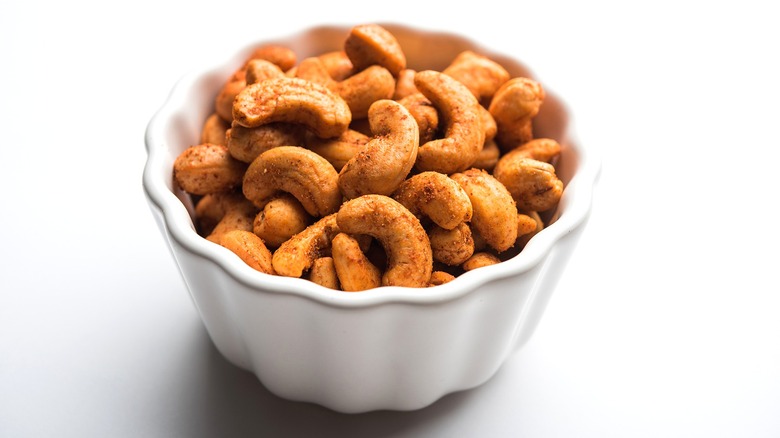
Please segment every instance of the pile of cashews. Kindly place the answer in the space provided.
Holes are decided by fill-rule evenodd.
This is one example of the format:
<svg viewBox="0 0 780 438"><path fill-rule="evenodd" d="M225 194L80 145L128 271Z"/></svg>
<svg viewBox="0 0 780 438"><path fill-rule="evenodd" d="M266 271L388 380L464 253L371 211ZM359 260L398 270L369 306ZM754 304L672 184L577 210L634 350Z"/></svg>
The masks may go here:
<svg viewBox="0 0 780 438"><path fill-rule="evenodd" d="M303 278L336 290L361 291L382 286L428 287L448 283L464 272L500 262L517 252L545 226L539 213L556 207L564 187L553 165L562 148L554 139L534 138L532 124L546 96L540 84L528 77L511 78L507 70L487 57L471 51L461 52L444 71L415 71L406 67L406 58L396 38L382 26L371 24L352 27L341 50L297 61L294 51L274 44L258 48L227 81L215 99L215 112L203 123L200 144L189 147L174 160L174 181L195 200L195 216L198 233L235 253L251 267L266 274Z"/></svg>

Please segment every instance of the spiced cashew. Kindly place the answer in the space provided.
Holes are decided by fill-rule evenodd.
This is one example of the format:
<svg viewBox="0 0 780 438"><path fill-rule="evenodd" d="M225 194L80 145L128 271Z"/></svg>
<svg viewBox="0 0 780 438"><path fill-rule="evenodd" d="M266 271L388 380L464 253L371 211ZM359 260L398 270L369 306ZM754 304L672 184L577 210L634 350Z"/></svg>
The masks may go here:
<svg viewBox="0 0 780 438"><path fill-rule="evenodd" d="M472 216L472 208L470 199L462 187L446 175L436 172L428 171L413 176L405 180L393 194L393 198L404 206L417 217L426 216L432 220L435 224L444 229L451 230L461 223L470 221Z"/></svg>
<svg viewBox="0 0 780 438"><path fill-rule="evenodd" d="M381 195L365 195L345 202L341 207L336 216L339 229L343 232L351 234L367 234L377 239L384 249L388 256L387 268L382 277L382 286L426 287L431 276L433 260L429 239L418 219L401 204L389 197Z"/></svg>
<svg viewBox="0 0 780 438"><path fill-rule="evenodd" d="M444 124L445 137L430 141L420 146L416 165L421 171L432 170L447 174L465 170L477 159L485 141L485 134L480 115L480 106L477 100L465 86L451 77L431 70L416 73L414 80L415 85L425 97L429 99L439 112Z"/></svg>
<svg viewBox="0 0 780 438"><path fill-rule="evenodd" d="M258 207L262 208L282 191L292 194L311 216L321 217L337 211L343 199L338 187L338 175L332 165L326 160L308 149L295 146L281 146L266 151L250 164L244 176L242 189L245 196Z"/></svg>
<svg viewBox="0 0 780 438"><path fill-rule="evenodd" d="M272 255L265 245L262 239L250 231L240 230L232 230L221 235L218 243L233 252L246 263L255 270L268 274L274 274L274 270L272 264Z"/></svg>
<svg viewBox="0 0 780 438"><path fill-rule="evenodd" d="M376 266L372 264L360 248L360 244L356 239L349 235L344 233L339 233L332 239L332 257L342 291L352 292L361 291L378 287L381 285L381 281L382 273Z"/></svg>
<svg viewBox="0 0 780 438"><path fill-rule="evenodd" d="M241 185L244 172L247 165L235 159L230 155L227 146L212 144L202 144L189 147L176 158L173 167L173 176L175 180L183 190L191 194L202 195L219 192L227 192Z"/></svg>
<svg viewBox="0 0 780 438"><path fill-rule="evenodd" d="M369 120L373 137L341 170L338 177L338 184L345 197L349 199L368 194L390 195L402 183L414 165L418 151L419 137L417 124L406 109L400 104L387 98L373 103L369 111Z"/></svg>
<svg viewBox="0 0 780 438"><path fill-rule="evenodd" d="M332 239L340 232L336 219L336 212L322 218L285 242L274 252L272 262L277 275L300 278L305 271L309 269L317 258L330 249Z"/></svg>

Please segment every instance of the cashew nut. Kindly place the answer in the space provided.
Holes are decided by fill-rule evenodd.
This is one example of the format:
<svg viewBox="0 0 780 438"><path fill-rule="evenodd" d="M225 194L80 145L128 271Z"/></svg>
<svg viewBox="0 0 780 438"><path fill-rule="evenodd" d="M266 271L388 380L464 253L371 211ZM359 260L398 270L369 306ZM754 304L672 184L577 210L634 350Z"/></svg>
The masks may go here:
<svg viewBox="0 0 780 438"><path fill-rule="evenodd" d="M416 73L414 81L416 86L425 97L429 99L440 113L444 123L445 137L430 141L420 146L416 165L421 171L432 170L447 174L467 169L477 159L485 141L485 134L480 115L480 105L474 96L465 86L448 76L431 70Z"/></svg>
<svg viewBox="0 0 780 438"><path fill-rule="evenodd" d="M430 228L428 232L433 256L433 260L452 266L456 266L465 262L468 258L472 256L475 250L474 243L470 227L465 223L461 223L450 231L435 225Z"/></svg>
<svg viewBox="0 0 780 438"><path fill-rule="evenodd" d="M401 104L408 110L417 123L419 130L419 144L422 145L434 139L438 133L439 117L438 112L429 100L421 93L414 93L397 101Z"/></svg>
<svg viewBox="0 0 780 438"><path fill-rule="evenodd" d="M365 118L371 104L378 100L391 98L395 87L395 81L391 73L383 67L376 65L371 66L341 81L332 80L320 58L313 57L303 60L297 69L296 77L312 81L326 87L336 94L343 98L349 107L353 119Z"/></svg>
<svg viewBox="0 0 780 438"><path fill-rule="evenodd" d="M227 146L212 144L201 144L188 148L176 158L173 168L173 175L175 180L183 190L191 194L202 195L219 192L227 192L241 185L246 165L230 156Z"/></svg>
<svg viewBox="0 0 780 438"><path fill-rule="evenodd" d="M433 271L430 278L428 286L431 287L444 284L454 280L456 278L452 274L442 271Z"/></svg>
<svg viewBox="0 0 780 438"><path fill-rule="evenodd" d="M226 133L230 128L230 124L226 122L217 114L213 113L205 121L201 131L200 142L202 144L208 144L227 145Z"/></svg>
<svg viewBox="0 0 780 438"><path fill-rule="evenodd" d="M209 240L217 242L216 236L226 231L233 229L251 230L252 219L257 212L257 208L239 192L222 192L204 195L195 205L195 216L198 232L204 236L210 236Z"/></svg>
<svg viewBox="0 0 780 438"><path fill-rule="evenodd" d="M332 239L332 257L342 291L354 292L379 287L381 284L382 273L376 266L371 263L361 249L358 241L348 234L343 233L339 233Z"/></svg>
<svg viewBox="0 0 780 438"><path fill-rule="evenodd" d="M506 153L505 156L510 157L519 157L528 158L549 163L561 153L561 146L556 140L547 138L538 138L529 141Z"/></svg>
<svg viewBox="0 0 780 438"><path fill-rule="evenodd" d="M483 170L477 169L470 169L464 172L455 174L450 177L461 185L469 197L473 210L471 225L490 246L500 252L512 247L517 237L517 208L511 194L501 182Z"/></svg>
<svg viewBox="0 0 780 438"><path fill-rule="evenodd" d="M258 207L262 208L282 191L292 194L310 215L320 217L335 212L343 199L338 187L338 175L332 165L323 158L308 149L295 146L281 146L266 151L251 163L245 173L242 187L244 195Z"/></svg>
<svg viewBox="0 0 780 438"><path fill-rule="evenodd" d="M306 130L299 125L288 123L271 123L253 128L247 128L235 123L227 132L227 146L231 155L235 158L246 163L250 163L262 153L272 148L280 146L304 146Z"/></svg>
<svg viewBox="0 0 780 438"><path fill-rule="evenodd" d="M426 287L431 276L433 262L429 239L418 219L402 205L391 198L381 195L366 195L344 202L337 214L337 223L342 232L352 234L367 234L377 239L384 249L388 256L387 269L382 277L382 286Z"/></svg>
<svg viewBox="0 0 780 438"><path fill-rule="evenodd" d="M510 74L504 67L488 58L472 51L467 50L460 53L442 73L446 74L464 84L480 102L489 102L499 87L510 79Z"/></svg>
<svg viewBox="0 0 780 438"><path fill-rule="evenodd" d="M286 70L295 65L296 61L295 53L291 49L281 46L271 45L258 48L248 57L243 65L232 74L220 91L215 101L215 107L216 113L226 121L230 123L233 119L233 103L236 96L246 85L246 68L248 63L254 59L262 59L273 63L279 66L281 70Z"/></svg>
<svg viewBox="0 0 780 438"><path fill-rule="evenodd" d="M410 95L419 93L414 84L414 78L416 71L412 69L405 69L398 73L395 86L395 90L392 99L398 101Z"/></svg>
<svg viewBox="0 0 780 438"><path fill-rule="evenodd" d="M302 231L311 223L312 219L307 213L299 201L292 196L285 194L268 202L265 206L255 217L253 223L253 232L261 238L271 247L277 247L294 235Z"/></svg>
<svg viewBox="0 0 780 438"><path fill-rule="evenodd" d="M516 240L515 246L522 249L527 244L529 240L541 231L542 231L544 227L544 223L539 214L532 211L523 213L522 215L529 217L535 221L535 228L531 231L520 235L520 231L518 231L519 236L517 242ZM525 227L523 231L526 231Z"/></svg>
<svg viewBox="0 0 780 438"><path fill-rule="evenodd" d="M340 285L334 263L333 258L328 256L315 259L310 268L306 278L311 281L324 287L336 290L340 290Z"/></svg>
<svg viewBox="0 0 780 438"><path fill-rule="evenodd" d="M502 183L509 191L517 204L518 210L545 211L555 206L559 201L563 191L563 183L555 173L555 169L551 164L528 158L524 158L520 155L511 155L507 154L498 161L493 173L496 179Z"/></svg>
<svg viewBox="0 0 780 438"><path fill-rule="evenodd" d="M336 219L336 212L322 218L285 242L274 252L272 262L277 275L300 278L305 270L310 268L316 259L322 256L324 252L330 249L331 241L339 231Z"/></svg>
<svg viewBox="0 0 780 438"><path fill-rule="evenodd" d="M406 109L400 104L387 98L373 103L369 111L369 120L373 137L353 158L349 160L340 172L338 178L338 184L344 196L349 199L368 194L376 194L389 195L402 183L414 165L417 156L419 135L417 124Z"/></svg>
<svg viewBox="0 0 780 438"><path fill-rule="evenodd" d="M471 220L472 214L472 207L469 197L460 185L446 175L436 172L428 171L413 176L405 180L393 194L393 198L402 204L413 214L419 218L424 215L430 218L436 225L447 230L451 230L460 224Z"/></svg>
<svg viewBox="0 0 780 438"><path fill-rule="evenodd" d="M351 159L368 143L370 137L352 129L349 129L338 137L330 139L322 139L313 135L306 136L306 147L324 158L332 164L336 171L340 171L346 164Z"/></svg>
<svg viewBox="0 0 780 438"><path fill-rule="evenodd" d="M269 61L261 59L253 59L247 62L245 69L245 81L246 85L249 85L260 82L267 79L283 77L284 73L279 66Z"/></svg>
<svg viewBox="0 0 780 438"><path fill-rule="evenodd" d="M492 171L499 159L500 155L500 150L495 141L486 141L486 142L476 161L472 165L472 167L488 171Z"/></svg>
<svg viewBox="0 0 780 438"><path fill-rule="evenodd" d="M256 270L268 274L275 274L272 264L272 254L266 247L261 238L251 232L242 230L232 230L221 235L218 243L222 246L230 250L251 267Z"/></svg>
<svg viewBox="0 0 780 438"><path fill-rule="evenodd" d="M336 81L341 81L354 74L354 67L346 54L342 49L337 51L327 52L318 56L323 65L331 78Z"/></svg>
<svg viewBox="0 0 780 438"><path fill-rule="evenodd" d="M488 108L495 120L498 127L498 132L496 138L497 142L502 149L506 151L513 149L522 144L529 141L533 138L532 119L537 115L545 97L545 93L540 83L528 78L518 77L505 82L495 93Z"/></svg>
<svg viewBox="0 0 780 438"><path fill-rule="evenodd" d="M402 70L406 68L406 58L396 38L384 28L375 24L367 24L353 27L344 44L344 50L356 70L360 71L372 65L377 64L386 68L395 76Z"/></svg>
<svg viewBox="0 0 780 438"><path fill-rule="evenodd" d="M281 77L265 80L245 87L236 97L233 104L233 119L239 125L251 128L273 122L283 122L298 123L307 127L320 137L326 138L338 136L347 129L351 120L351 113L345 101L323 86L300 78Z"/></svg>
<svg viewBox="0 0 780 438"><path fill-rule="evenodd" d="M499 258L492 254L487 252L477 252L465 262L463 263L462 267L465 271L469 271L483 267L492 265L500 263L501 261Z"/></svg>

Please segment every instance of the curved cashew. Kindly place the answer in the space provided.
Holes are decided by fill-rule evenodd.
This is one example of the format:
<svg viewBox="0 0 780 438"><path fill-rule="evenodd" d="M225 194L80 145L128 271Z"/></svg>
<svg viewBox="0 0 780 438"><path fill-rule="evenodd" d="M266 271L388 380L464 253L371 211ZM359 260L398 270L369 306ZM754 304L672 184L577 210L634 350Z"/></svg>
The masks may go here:
<svg viewBox="0 0 780 438"><path fill-rule="evenodd" d="M271 123L253 128L247 128L235 123L227 132L227 146L231 155L235 158L246 163L250 163L261 154L270 149L280 146L304 146L306 130L299 125L288 123Z"/></svg>
<svg viewBox="0 0 780 438"><path fill-rule="evenodd" d="M218 243L222 246L232 251L247 264L254 269L267 274L275 274L272 264L272 257L271 253L266 247L261 238L249 231L239 230L232 230L221 235Z"/></svg>
<svg viewBox="0 0 780 438"><path fill-rule="evenodd" d="M465 85L480 102L489 102L499 87L510 79L510 74L504 67L488 58L472 51L467 50L460 53L442 73L447 74Z"/></svg>
<svg viewBox="0 0 780 438"><path fill-rule="evenodd" d="M521 236L521 229L518 230L518 239L514 245L522 249L528 242L529 240L541 231L542 231L544 227L544 223L539 214L536 212L529 212L521 213L521 216L525 216L531 219L535 222L535 228L530 231L527 230L531 227L524 226L518 228L522 228L523 233ZM523 219L519 218L519 222L522 221L529 225L527 219Z"/></svg>
<svg viewBox="0 0 780 438"><path fill-rule="evenodd" d="M340 285L334 263L333 258L328 256L315 259L311 266L307 275L307 279L324 287L336 290L340 290Z"/></svg>
<svg viewBox="0 0 780 438"><path fill-rule="evenodd" d="M475 250L474 243L470 227L465 223L461 223L451 230L447 230L438 226L434 226L430 228L428 233L434 260L452 266L456 266L465 262L468 258L472 256Z"/></svg>
<svg viewBox="0 0 780 438"><path fill-rule="evenodd" d="M266 151L251 163L245 173L242 187L244 195L258 207L262 208L281 191L290 193L299 201L310 215L321 217L336 211L341 203L342 197L338 187L338 175L332 165L323 158L305 148L294 146L281 146Z"/></svg>
<svg viewBox="0 0 780 438"><path fill-rule="evenodd" d="M386 68L396 77L406 66L406 58L396 38L384 28L375 24L367 24L353 27L344 44L344 50L356 70L362 70L372 65L377 64Z"/></svg>
<svg viewBox="0 0 780 438"><path fill-rule="evenodd" d="M450 177L460 184L468 195L472 203L473 213L471 224L477 232L492 247L500 252L512 247L517 237L517 208L510 192L495 178L483 170L477 169L470 169L464 172L455 174Z"/></svg>
<svg viewBox="0 0 780 438"><path fill-rule="evenodd" d="M285 74L279 66L269 61L261 59L253 59L248 61L245 70L245 81L246 85L249 85L260 82L267 79L283 77Z"/></svg>
<svg viewBox="0 0 780 438"><path fill-rule="evenodd" d="M224 232L237 229L252 231L252 219L257 213L257 208L239 192L222 192L203 196L195 206L195 215L198 231L201 235L206 236L208 240L218 243L219 237Z"/></svg>
<svg viewBox="0 0 780 438"><path fill-rule="evenodd" d="M396 80L395 90L391 99L398 101L410 95L419 93L419 91L414 84L414 78L416 71L412 69L405 69L400 71Z"/></svg>
<svg viewBox="0 0 780 438"><path fill-rule="evenodd" d="M429 99L439 112L444 121L445 137L441 139L432 140L420 146L416 166L421 170L432 170L447 174L467 169L477 158L483 146L485 139L485 132L481 121L478 101L465 86L448 76L434 71L429 70L416 73L414 81L416 86L425 97Z"/></svg>
<svg viewBox="0 0 780 438"><path fill-rule="evenodd" d="M290 195L285 194L268 202L263 209L255 217L253 223L253 232L261 238L271 247L278 247L294 235L304 230L311 222L311 218L297 199Z"/></svg>
<svg viewBox="0 0 780 438"><path fill-rule="evenodd" d="M503 84L496 92L488 108L495 120L498 127L498 132L496 138L497 142L501 148L507 151L533 139L532 120L537 115L545 97L545 93L540 83L528 78L518 77L510 80Z"/></svg>
<svg viewBox="0 0 780 438"><path fill-rule="evenodd" d="M501 261L499 258L492 254L487 252L480 252L476 253L466 261L463 263L462 267L465 271L469 271L483 267L500 263Z"/></svg>
<svg viewBox="0 0 780 438"><path fill-rule="evenodd" d="M439 118L438 112L429 100L421 93L415 93L398 100L410 113L417 123L419 130L419 144L422 145L434 139L438 132Z"/></svg>
<svg viewBox="0 0 780 438"><path fill-rule="evenodd" d="M369 141L370 137L352 129L349 129L338 137L331 139L322 139L316 136L312 135L307 136L305 142L307 148L321 156L333 165L336 171L341 171L348 161L354 157Z"/></svg>
<svg viewBox="0 0 780 438"><path fill-rule="evenodd" d="M351 113L345 101L323 86L303 79L283 77L265 80L245 87L236 97L233 104L233 119L237 124L250 128L273 122L299 123L309 128L319 136L326 138L338 136L347 129L351 120Z"/></svg>
<svg viewBox="0 0 780 438"><path fill-rule="evenodd" d="M559 201L563 191L563 183L555 173L555 169L551 164L528 158L524 158L520 155L511 155L507 154L498 161L493 173L496 179L500 181L509 191L517 204L517 208L522 210L545 211L555 206Z"/></svg>
<svg viewBox="0 0 780 438"><path fill-rule="evenodd" d="M331 51L318 56L330 77L336 81L341 81L354 74L355 70L349 58L343 50L336 51Z"/></svg>
<svg viewBox="0 0 780 438"><path fill-rule="evenodd" d="M446 175L436 172L427 171L413 176L405 180L393 194L393 198L402 204L413 214L419 218L424 215L430 218L435 224L444 229L451 230L461 223L470 221L472 216L472 208L470 199L461 186Z"/></svg>
<svg viewBox="0 0 780 438"><path fill-rule="evenodd" d="M246 164L234 159L230 154L227 147L214 144L203 144L189 147L176 158L173 167L173 176L175 180L183 190L191 194L202 195L212 193L229 191L241 185Z"/></svg>
<svg viewBox="0 0 780 438"><path fill-rule="evenodd" d="M433 271L430 278L428 286L431 287L444 284L454 280L456 278L452 274L442 271Z"/></svg>
<svg viewBox="0 0 780 438"><path fill-rule="evenodd" d="M430 279L433 261L429 239L418 219L402 205L391 198L381 195L366 195L344 202L337 214L337 223L342 232L353 234L367 234L377 239L384 248L388 258L387 269L382 278L382 285L389 286L425 287Z"/></svg>
<svg viewBox="0 0 780 438"><path fill-rule="evenodd" d="M395 81L391 73L383 67L376 65L371 66L341 81L336 81L332 79L320 58L312 57L303 60L297 68L296 77L312 81L326 87L339 96L347 103L354 119L366 118L370 105L379 100L391 98L395 87Z"/></svg>
<svg viewBox="0 0 780 438"><path fill-rule="evenodd" d="M518 157L529 158L544 162L549 163L561 153L561 146L556 140L547 138L536 138L538 139L531 140L521 145L505 154L506 157Z"/></svg>
<svg viewBox="0 0 780 438"><path fill-rule="evenodd" d="M373 137L353 158L349 160L340 172L338 178L338 184L345 197L352 198L367 194L376 194L389 195L402 183L414 165L417 155L419 134L417 124L406 109L397 102L385 99L375 102L369 110L369 120Z"/></svg>
<svg viewBox="0 0 780 438"><path fill-rule="evenodd" d="M382 273L376 266L372 264L360 248L360 245L356 239L344 233L339 233L332 239L332 257L342 291L355 292L375 288L380 286Z"/></svg>
<svg viewBox="0 0 780 438"><path fill-rule="evenodd" d="M218 94L215 100L215 105L216 113L226 121L230 123L233 119L233 102L237 94L246 87L246 66L254 59L260 59L268 61L279 66L281 70L286 70L295 65L296 61L295 53L291 49L281 46L272 45L258 48L251 53L243 65L232 74Z"/></svg>
<svg viewBox="0 0 780 438"><path fill-rule="evenodd" d="M213 113L205 121L201 131L200 142L202 144L216 144L225 146L227 145L226 134L230 128L230 124L226 122L217 114Z"/></svg>
<svg viewBox="0 0 780 438"><path fill-rule="evenodd" d="M494 141L486 141L486 142L476 161L471 166L478 169L483 169L490 172L496 165L500 156L500 149Z"/></svg>
<svg viewBox="0 0 780 438"><path fill-rule="evenodd" d="M304 272L310 268L316 259L329 249L333 238L339 231L336 219L336 212L322 218L285 242L274 252L272 262L277 275L300 278Z"/></svg>

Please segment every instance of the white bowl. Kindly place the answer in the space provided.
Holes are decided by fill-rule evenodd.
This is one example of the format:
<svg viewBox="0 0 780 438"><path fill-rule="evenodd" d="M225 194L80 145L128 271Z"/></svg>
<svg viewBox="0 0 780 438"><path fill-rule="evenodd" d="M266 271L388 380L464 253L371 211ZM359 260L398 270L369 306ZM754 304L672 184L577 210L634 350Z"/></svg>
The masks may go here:
<svg viewBox="0 0 780 438"><path fill-rule="evenodd" d="M254 271L231 252L197 235L193 222L193 205L188 195L173 185L172 171L173 160L187 147L197 143L203 121L213 112L214 97L226 79L259 44L273 42L295 49L298 59L342 48L348 27L316 27L282 39L251 43L220 64L183 76L147 127L146 142L148 158L143 175L143 186L156 221L169 247L212 341L229 362L253 372L270 391L286 399L316 403L340 412L355 413L381 409L412 410L427 406L448 393L476 387L494 375L504 361L529 339L539 320L590 213L592 192L601 165L591 152L572 139L569 116L560 101L550 92L535 123L535 136L556 138L564 146L556 170L566 186L562 199L550 219L552 223L534 237L519 254L505 262L466 273L449 283L428 289L384 287L359 293L345 293L321 287L306 280L271 276ZM442 70L461 50L470 49L482 53L503 64L515 76L533 76L521 64L458 36L383 24L402 43L410 68Z"/></svg>

